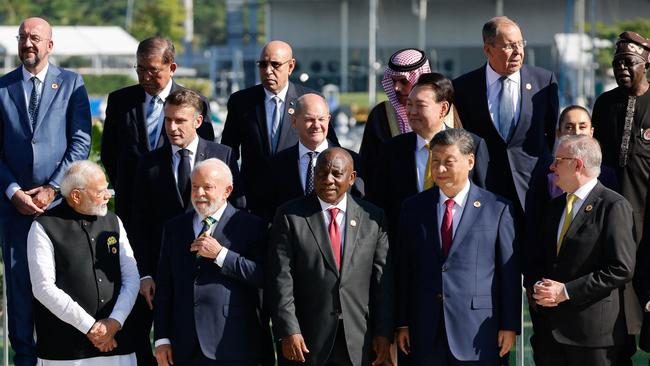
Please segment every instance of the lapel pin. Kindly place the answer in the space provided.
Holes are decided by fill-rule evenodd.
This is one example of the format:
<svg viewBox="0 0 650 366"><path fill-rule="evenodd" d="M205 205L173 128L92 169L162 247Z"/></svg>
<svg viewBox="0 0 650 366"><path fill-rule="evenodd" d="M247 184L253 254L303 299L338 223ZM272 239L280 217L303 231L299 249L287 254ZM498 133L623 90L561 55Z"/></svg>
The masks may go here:
<svg viewBox="0 0 650 366"><path fill-rule="evenodd" d="M287 112L289 113L287 114L293 115L295 111L294 108L290 108L292 107L288 108Z"/></svg>
<svg viewBox="0 0 650 366"><path fill-rule="evenodd" d="M532 89L532 85L530 83L526 83L525 88L527 89L525 90L530 90Z"/></svg>
<svg viewBox="0 0 650 366"><path fill-rule="evenodd" d="M117 253L117 249L116 247L112 247L111 250L112 253L115 254Z"/></svg>
<svg viewBox="0 0 650 366"><path fill-rule="evenodd" d="M594 206L590 204L585 207L585 212L589 212L592 211L593 207Z"/></svg>
<svg viewBox="0 0 650 366"><path fill-rule="evenodd" d="M52 83L51 87L52 89L56 89L60 86L56 83Z"/></svg>
<svg viewBox="0 0 650 366"><path fill-rule="evenodd" d="M477 200L478 201L474 201L473 206L477 208L481 207L481 202Z"/></svg>
<svg viewBox="0 0 650 366"><path fill-rule="evenodd" d="M353 227L355 227L357 224L356 220L352 219L351 221L350 219L350 225Z"/></svg>
<svg viewBox="0 0 650 366"><path fill-rule="evenodd" d="M645 129L644 131L643 129L643 134L642 136L644 140L649 141L650 141L650 129Z"/></svg>

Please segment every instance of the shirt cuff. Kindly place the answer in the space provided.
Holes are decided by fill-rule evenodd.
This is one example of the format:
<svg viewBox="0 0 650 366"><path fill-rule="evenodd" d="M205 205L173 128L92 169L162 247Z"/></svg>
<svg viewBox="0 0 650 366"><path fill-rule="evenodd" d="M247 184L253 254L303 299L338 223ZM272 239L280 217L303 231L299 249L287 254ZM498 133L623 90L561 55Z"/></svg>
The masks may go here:
<svg viewBox="0 0 650 366"><path fill-rule="evenodd" d="M5 192L6 196L11 200L13 196L17 191L21 189L21 187L16 183L11 183L8 187Z"/></svg>
<svg viewBox="0 0 650 366"><path fill-rule="evenodd" d="M147 279L152 279L152 276L151 275L147 275L142 277L141 276L140 281Z"/></svg>
<svg viewBox="0 0 650 366"><path fill-rule="evenodd" d="M566 299L569 300L570 298L565 284L563 284L563 289Z"/></svg>
<svg viewBox="0 0 650 366"><path fill-rule="evenodd" d="M227 254L228 253L228 249L224 247L223 247L219 253L218 254L214 261L214 263L218 265L219 267L223 267L224 262Z"/></svg>
<svg viewBox="0 0 650 366"><path fill-rule="evenodd" d="M87 315L82 319L77 329L81 332L85 334L88 334L94 324L95 324L96 320L89 315Z"/></svg>
<svg viewBox="0 0 650 366"><path fill-rule="evenodd" d="M647 304L646 302L645 309L644 307L645 312L650 312L650 302L649 300Z"/></svg>
<svg viewBox="0 0 650 366"><path fill-rule="evenodd" d="M171 344L170 339L166 338L162 338L157 340L154 342L154 347L157 347L163 345Z"/></svg>

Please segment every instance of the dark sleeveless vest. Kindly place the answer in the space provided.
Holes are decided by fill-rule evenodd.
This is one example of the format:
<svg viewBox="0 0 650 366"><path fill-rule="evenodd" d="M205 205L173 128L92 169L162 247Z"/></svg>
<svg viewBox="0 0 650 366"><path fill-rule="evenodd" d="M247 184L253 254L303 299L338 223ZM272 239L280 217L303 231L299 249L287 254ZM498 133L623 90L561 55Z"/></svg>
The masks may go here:
<svg viewBox="0 0 650 366"><path fill-rule="evenodd" d="M120 291L121 281L119 242L119 225L117 217L111 211L105 216L88 216L77 213L63 200L61 204L36 218L53 244L56 273L56 286L65 292L89 314L98 320L109 317L112 311ZM37 339L36 351L39 358L54 360L70 360L104 356L130 354L134 349L127 320L116 336L117 348L110 352L103 353L93 346L87 336L71 325L60 320L38 301L34 298L34 316Z"/></svg>

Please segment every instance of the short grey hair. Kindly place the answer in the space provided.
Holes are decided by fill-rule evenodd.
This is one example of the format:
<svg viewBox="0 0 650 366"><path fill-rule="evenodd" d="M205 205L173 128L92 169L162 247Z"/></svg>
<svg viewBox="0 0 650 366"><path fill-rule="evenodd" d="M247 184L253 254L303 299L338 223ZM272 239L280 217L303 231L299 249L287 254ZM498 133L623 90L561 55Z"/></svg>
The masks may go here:
<svg viewBox="0 0 650 366"><path fill-rule="evenodd" d="M498 34L498 30L499 26L504 25L513 25L522 30L517 23L511 19L505 16L498 16L493 18L492 18L485 23L482 30L482 36L484 44L494 44L495 41Z"/></svg>
<svg viewBox="0 0 650 366"><path fill-rule="evenodd" d="M196 163L192 172L192 176L196 170L202 167L206 167L210 166L213 168L212 170L216 171L219 177L225 179L228 185L233 185L233 178L232 173L228 165L222 161L218 159L214 158L210 158Z"/></svg>
<svg viewBox="0 0 650 366"><path fill-rule="evenodd" d="M306 107L306 100L308 95L315 95L319 96L322 100L329 113L329 106L326 99L320 94L316 93L306 93L308 94L303 94L303 95L296 99L294 112L294 116L297 116L303 113Z"/></svg>
<svg viewBox="0 0 650 366"><path fill-rule="evenodd" d="M86 188L89 177L91 177L93 173L98 173L104 174L102 168L96 163L89 160L79 160L71 163L60 184L61 195L66 198L69 198L71 191L77 188Z"/></svg>
<svg viewBox="0 0 650 366"><path fill-rule="evenodd" d="M599 142L595 139L586 135L567 135L560 137L558 146L565 143L571 158L579 159L583 161L586 173L590 177L597 177L600 175L602 159L602 155Z"/></svg>
<svg viewBox="0 0 650 366"><path fill-rule="evenodd" d="M435 145L447 146L456 145L463 156L467 156L474 153L475 148L473 136L468 132L462 129L456 128L449 128L436 134L430 142L430 146L437 146Z"/></svg>

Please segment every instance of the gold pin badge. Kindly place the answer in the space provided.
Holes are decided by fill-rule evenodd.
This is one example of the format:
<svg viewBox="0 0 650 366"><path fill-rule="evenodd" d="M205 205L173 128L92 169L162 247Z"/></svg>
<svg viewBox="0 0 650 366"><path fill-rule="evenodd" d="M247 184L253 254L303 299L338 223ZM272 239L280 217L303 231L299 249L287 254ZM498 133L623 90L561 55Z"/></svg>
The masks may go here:
<svg viewBox="0 0 650 366"><path fill-rule="evenodd" d="M350 225L353 227L355 227L357 224L356 220L352 219L351 221L350 219Z"/></svg>
<svg viewBox="0 0 650 366"><path fill-rule="evenodd" d="M52 83L51 87L52 89L56 89L60 86L56 83Z"/></svg>
<svg viewBox="0 0 650 366"><path fill-rule="evenodd" d="M115 254L117 253L117 249L116 247L112 247L111 250L112 253Z"/></svg>
<svg viewBox="0 0 650 366"><path fill-rule="evenodd" d="M481 202L477 200L478 201L474 201L473 206L477 208L481 207Z"/></svg>
<svg viewBox="0 0 650 366"><path fill-rule="evenodd" d="M294 108L288 108L287 112L289 113L287 114L293 115L295 112Z"/></svg>
<svg viewBox="0 0 650 366"><path fill-rule="evenodd" d="M592 211L593 207L591 204L587 205L585 208L585 212L589 212Z"/></svg>
<svg viewBox="0 0 650 366"><path fill-rule="evenodd" d="M525 90L530 90L532 89L532 85L530 83L526 83L525 88L527 89Z"/></svg>
<svg viewBox="0 0 650 366"><path fill-rule="evenodd" d="M113 245L117 243L117 239L113 236L110 236L107 240L107 245L109 246Z"/></svg>

